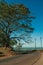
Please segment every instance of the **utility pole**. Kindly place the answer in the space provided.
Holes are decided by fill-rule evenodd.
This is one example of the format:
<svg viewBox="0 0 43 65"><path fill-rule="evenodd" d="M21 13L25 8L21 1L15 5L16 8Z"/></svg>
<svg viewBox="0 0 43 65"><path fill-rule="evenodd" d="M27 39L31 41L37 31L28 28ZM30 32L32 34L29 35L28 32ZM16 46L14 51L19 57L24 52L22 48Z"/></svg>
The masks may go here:
<svg viewBox="0 0 43 65"><path fill-rule="evenodd" d="M42 50L42 37L40 37L41 48Z"/></svg>
<svg viewBox="0 0 43 65"><path fill-rule="evenodd" d="M35 51L36 49L36 37L35 39Z"/></svg>

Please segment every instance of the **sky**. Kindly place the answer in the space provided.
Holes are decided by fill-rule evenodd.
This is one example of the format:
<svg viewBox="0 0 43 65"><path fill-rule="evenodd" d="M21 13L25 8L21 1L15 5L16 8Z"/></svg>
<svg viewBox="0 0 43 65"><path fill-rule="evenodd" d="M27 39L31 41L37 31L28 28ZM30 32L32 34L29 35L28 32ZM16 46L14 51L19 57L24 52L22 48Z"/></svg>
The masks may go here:
<svg viewBox="0 0 43 65"><path fill-rule="evenodd" d="M37 38L37 40L38 42L36 43L40 42L39 36L40 37L42 37L43 39L43 0L7 0L7 2L17 4L21 3L19 4L24 4L25 6L29 8L32 14L32 15L36 17L32 22L32 24L34 28L34 33L33 31L32 36L33 38Z"/></svg>
<svg viewBox="0 0 43 65"><path fill-rule="evenodd" d="M43 37L43 0L7 0L7 2L17 4L21 3L19 4L24 4L25 6L29 8L32 14L32 15L36 17L33 21L32 24L35 30L34 30L33 34L36 38L37 36L41 37L39 36Z"/></svg>

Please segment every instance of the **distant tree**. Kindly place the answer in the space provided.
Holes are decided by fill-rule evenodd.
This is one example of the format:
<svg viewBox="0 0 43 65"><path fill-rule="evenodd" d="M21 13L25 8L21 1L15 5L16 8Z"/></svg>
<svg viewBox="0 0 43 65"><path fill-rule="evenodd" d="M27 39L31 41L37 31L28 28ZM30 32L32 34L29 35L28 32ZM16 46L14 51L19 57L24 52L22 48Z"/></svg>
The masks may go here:
<svg viewBox="0 0 43 65"><path fill-rule="evenodd" d="M14 4L9 5L9 4L2 1L1 3L0 1L0 31L1 29L4 34L4 38L3 39L5 42L6 46L9 46L9 43L11 39L11 37L10 37L13 32L14 34L17 33L15 37L14 35L14 38L17 38L18 33L22 35L24 33L25 34L29 34L27 36L31 34L29 33L32 33L34 29L33 28L31 24L32 23L32 19L35 17L31 16L31 12L30 11L27 7L22 4L18 4L14 5ZM19 36L20 38L20 35ZM22 39L23 39L23 38L22 37Z"/></svg>

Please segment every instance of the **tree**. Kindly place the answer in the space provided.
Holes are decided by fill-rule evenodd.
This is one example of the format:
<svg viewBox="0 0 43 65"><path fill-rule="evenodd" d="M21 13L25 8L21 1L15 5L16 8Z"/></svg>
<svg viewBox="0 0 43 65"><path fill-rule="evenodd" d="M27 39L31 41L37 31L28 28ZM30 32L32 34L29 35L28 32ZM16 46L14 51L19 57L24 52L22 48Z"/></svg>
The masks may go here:
<svg viewBox="0 0 43 65"><path fill-rule="evenodd" d="M27 34L27 32L29 36L31 32L32 33L34 29L32 27L31 22L32 24L32 19L35 17L31 16L31 12L30 11L27 7L22 4L18 4L14 5L14 4L9 5L9 4L4 2L0 2L0 31L1 29L4 34L4 39L6 46L9 46L9 43L11 39L11 37L10 37L13 32L15 35L16 32L16 35L14 37L14 38L18 38L17 37L17 33L19 33L19 37L20 39L20 34ZM23 40L23 37L22 38Z"/></svg>

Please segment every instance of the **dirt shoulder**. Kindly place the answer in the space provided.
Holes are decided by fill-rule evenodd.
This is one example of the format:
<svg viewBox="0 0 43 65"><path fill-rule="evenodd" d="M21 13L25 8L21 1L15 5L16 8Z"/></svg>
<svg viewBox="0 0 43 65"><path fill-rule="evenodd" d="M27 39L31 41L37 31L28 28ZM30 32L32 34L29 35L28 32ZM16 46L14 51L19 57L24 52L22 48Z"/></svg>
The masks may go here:
<svg viewBox="0 0 43 65"><path fill-rule="evenodd" d="M43 65L43 51L41 57L34 65Z"/></svg>
<svg viewBox="0 0 43 65"><path fill-rule="evenodd" d="M18 55L18 54L13 51L11 51L11 48L0 47L0 60L6 58Z"/></svg>

